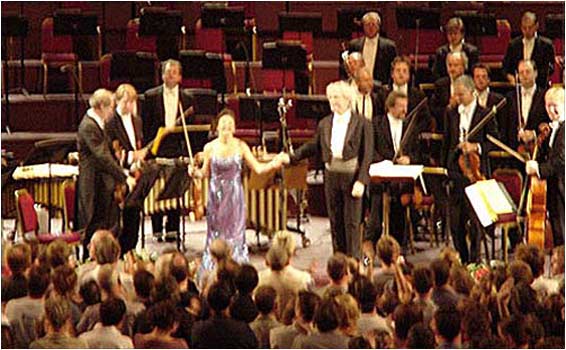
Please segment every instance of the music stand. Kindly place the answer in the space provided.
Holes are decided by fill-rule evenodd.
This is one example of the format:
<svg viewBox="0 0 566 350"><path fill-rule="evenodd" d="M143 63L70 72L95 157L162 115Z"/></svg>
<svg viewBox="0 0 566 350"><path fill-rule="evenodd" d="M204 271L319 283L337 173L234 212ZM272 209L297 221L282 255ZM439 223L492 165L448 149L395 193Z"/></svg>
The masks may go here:
<svg viewBox="0 0 566 350"><path fill-rule="evenodd" d="M20 76L21 92L26 95L28 94L25 88L25 73L24 56L25 52L24 47L24 40L27 35L29 27L29 23L26 17L15 14L4 14L2 17L1 32L3 40L2 43L5 54L4 53L6 71L4 75L5 82L6 118L4 128L7 133L11 133L10 128L10 114L9 103L10 105L9 96L10 92L9 81L9 61L8 38L18 37L20 40Z"/></svg>
<svg viewBox="0 0 566 350"><path fill-rule="evenodd" d="M98 36L98 18L96 14L91 12L82 12L77 9L62 9L60 10L56 10L53 15L53 32L55 36L66 35L72 36L73 42L73 49L79 57L79 60L93 60L94 58L92 51L82 41L78 40L80 37L87 36Z"/></svg>
<svg viewBox="0 0 566 350"><path fill-rule="evenodd" d="M218 93L222 93L222 100L224 105L224 95L227 91L224 63L222 56L220 54L208 53L202 50L181 50L179 53L179 59L183 69L183 79L210 80L212 84L212 88Z"/></svg>
<svg viewBox="0 0 566 350"><path fill-rule="evenodd" d="M150 7L141 9L139 32L139 36L155 36L157 45L157 53L159 60L163 61L170 58L174 58L178 57L178 50L176 42L178 36L182 34L183 20L181 11L171 11L164 8L152 8Z"/></svg>
<svg viewBox="0 0 566 350"><path fill-rule="evenodd" d="M356 8L345 8L343 9L337 9L337 35L342 38L350 39L353 33L358 33L363 32L363 27L361 21L364 15L368 12L376 10L371 10Z"/></svg>
<svg viewBox="0 0 566 350"><path fill-rule="evenodd" d="M44 140L35 142L33 147L26 157L22 165L30 165L48 163L48 204L48 232L52 232L51 231L52 192L51 194L52 180L51 163L65 163L68 153L77 151L76 136L68 138L63 138Z"/></svg>
<svg viewBox="0 0 566 350"><path fill-rule="evenodd" d="M331 111L329 101L325 95L297 95L295 100L296 106L296 118L301 119L308 119L312 120L319 121L326 116L330 115Z"/></svg>
<svg viewBox="0 0 566 350"><path fill-rule="evenodd" d="M275 96L270 96L259 94L254 94L249 96L239 96L239 120L246 122L255 122L259 131L259 144L265 147L264 136L264 123L279 123L279 115L277 111L278 106L278 102L281 96L273 95Z"/></svg>
<svg viewBox="0 0 566 350"><path fill-rule="evenodd" d="M279 22L279 31L281 36L285 31L296 32L303 32L312 33L313 37L321 36L322 32L322 14L313 12L281 12L278 14Z"/></svg>
<svg viewBox="0 0 566 350"><path fill-rule="evenodd" d="M298 41L284 41L271 42L267 42L263 44L262 63L262 69L274 69L283 71L282 80L282 86L283 94L285 94L286 70L295 70L295 89L298 93L307 94L308 92L308 87L303 86L302 81L298 80L298 73L306 71L307 67L306 51L303 45Z"/></svg>
<svg viewBox="0 0 566 350"><path fill-rule="evenodd" d="M551 39L564 38L564 14L550 14L545 17L545 35ZM563 53L557 53L560 57Z"/></svg>
<svg viewBox="0 0 566 350"><path fill-rule="evenodd" d="M139 52L118 51L112 53L112 59L110 73L110 77L111 81L128 81L135 87L137 91L145 91L155 85L156 75L155 57L150 54Z"/></svg>
<svg viewBox="0 0 566 350"><path fill-rule="evenodd" d="M415 29L416 31L415 53L414 62L414 67L413 87L416 83L416 73L418 66L418 60L420 40L420 29L440 29L440 11L436 9L415 8L409 7L400 7L396 9L396 19L398 28L403 29Z"/></svg>

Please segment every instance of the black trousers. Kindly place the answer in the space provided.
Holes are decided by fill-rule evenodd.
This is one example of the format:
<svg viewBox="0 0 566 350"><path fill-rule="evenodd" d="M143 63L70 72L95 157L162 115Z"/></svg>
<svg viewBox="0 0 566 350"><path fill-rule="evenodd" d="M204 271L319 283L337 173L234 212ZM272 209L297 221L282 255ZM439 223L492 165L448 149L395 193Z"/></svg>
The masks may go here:
<svg viewBox="0 0 566 350"><path fill-rule="evenodd" d="M167 212L166 211L167 217L166 228L166 232L179 232L180 228L180 210L172 210ZM164 213L159 213L157 214L153 214L151 217L153 233L155 235L160 235L163 230L163 221Z"/></svg>
<svg viewBox="0 0 566 350"><path fill-rule="evenodd" d="M564 227L565 223L564 202L564 197L561 197L558 193L554 195L547 194L547 206L549 214L551 226L552 226L553 240L554 247L564 244ZM551 190L549 186L547 193L550 193ZM559 191L556 189L557 193Z"/></svg>
<svg viewBox="0 0 566 350"><path fill-rule="evenodd" d="M140 210L135 207L125 207L122 212L122 230L120 235L118 238L121 247L121 251L122 255L135 248L137 244L139 236L140 220Z"/></svg>
<svg viewBox="0 0 566 350"><path fill-rule="evenodd" d="M351 193L353 185L356 180L353 173L341 173L325 170L324 185L327 209L330 221L333 249L334 252L340 252L355 257L361 257L361 233L360 228L362 204L362 198L354 198Z"/></svg>
<svg viewBox="0 0 566 350"><path fill-rule="evenodd" d="M448 215L450 215L450 226L454 247L459 252L462 263L477 262L479 258L481 237L478 227L479 223L473 210L465 194L464 189L469 183L459 180L455 180L454 185L451 190L451 194L448 200ZM470 238L470 247L468 248L466 237L467 228L469 228ZM466 224L470 222L469 226Z"/></svg>
<svg viewBox="0 0 566 350"><path fill-rule="evenodd" d="M385 189L383 185L379 184L371 184L369 193L370 199L370 211L364 233L364 240L372 241L375 245L381 236L383 227L383 193ZM391 197L389 219L389 232L398 242L402 246L406 245L405 209L400 202L400 196L404 193L410 193L405 185L392 184L390 191Z"/></svg>

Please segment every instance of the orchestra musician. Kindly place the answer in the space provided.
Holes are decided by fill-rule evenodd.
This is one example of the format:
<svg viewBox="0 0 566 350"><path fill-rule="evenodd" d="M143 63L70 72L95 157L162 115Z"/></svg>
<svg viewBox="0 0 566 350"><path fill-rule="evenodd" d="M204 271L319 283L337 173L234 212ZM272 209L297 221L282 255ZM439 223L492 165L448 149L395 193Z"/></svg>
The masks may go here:
<svg viewBox="0 0 566 350"><path fill-rule="evenodd" d="M114 101L112 92L104 89L98 89L92 95L89 100L90 109L88 109L79 126L77 137L77 146L79 154L79 172L77 190L78 203L77 208L77 230L85 229L83 243L84 247L83 260L88 258L88 247L91 238L95 231L101 229L106 229L117 233L119 218L118 204L114 197L116 186L126 183L126 176L111 151L109 139L105 127L106 122L114 112Z"/></svg>
<svg viewBox="0 0 566 350"><path fill-rule="evenodd" d="M387 114L378 116L373 120L374 142L374 149L373 162L380 162L384 160L392 160L401 146L401 139L407 131L410 121L407 117L408 109L408 97L405 93L398 91L392 91L387 97L385 103ZM390 209L391 233L402 247L406 246L404 210L401 200L402 193L412 193L413 186L391 184L392 199ZM382 196L384 189L382 184L370 184L370 215L365 230L364 241L372 241L374 246L381 236L382 224ZM418 122L412 132L413 137L409 137L403 151L395 161L396 164L406 165L411 164L421 164L419 142L417 135L420 133Z"/></svg>
<svg viewBox="0 0 566 350"><path fill-rule="evenodd" d="M490 74L491 76L491 71L489 67L481 62L472 67L472 75L475 86L475 94L477 98L478 105L484 108L490 109L492 107L498 104L504 97L500 94L490 90L489 86L491 81ZM497 118L498 125L501 133L501 127L506 124L503 123L505 114L503 113L498 113Z"/></svg>
<svg viewBox="0 0 566 350"><path fill-rule="evenodd" d="M144 145L146 145L155 138L160 127L174 127L177 123L177 119L179 116L179 101L185 110L193 104L191 96L185 91L181 89L180 85L182 78L182 67L180 61L169 59L162 64L162 77L164 84L146 91L144 95L145 99L142 110ZM180 212L178 208L167 212L167 218L165 240L173 242L180 227ZM163 213L156 213L151 216L152 222L153 235L158 241L162 241L163 221ZM183 147L180 143L179 147Z"/></svg>
<svg viewBox="0 0 566 350"><path fill-rule="evenodd" d="M550 124L552 131L550 135L545 142L537 160L531 160L526 163L526 171L528 175L534 175L547 180L547 204L553 236L553 241L554 247L564 244L564 225L565 221L564 212L564 171L565 167L564 158L564 142L565 136L564 131L565 109L564 101L565 99L565 92L563 87L552 87L546 92L545 99L545 107L552 122Z"/></svg>
<svg viewBox="0 0 566 350"><path fill-rule="evenodd" d="M320 121L314 139L300 147L293 155L282 157L283 162L287 164L291 161L295 163L307 157L319 155L325 165L324 180L326 203L330 221L333 248L334 252L340 252L360 258L361 252L361 241L360 226L363 190L369 184L369 166L373 156L373 139L371 123L352 109L355 93L350 85L343 81L337 81L329 84L325 90L333 113Z"/></svg>
<svg viewBox="0 0 566 350"><path fill-rule="evenodd" d="M137 108L138 96L134 87L129 84L121 84L115 92L116 108L114 113L107 123L106 126L107 133L112 146L116 146L121 152L117 157L122 168L127 172L138 162L143 161L147 154L147 149L141 147L143 141L142 122L141 118L137 115ZM138 239L138 235L140 223L140 212L139 208L131 206L123 207L122 214L123 227L119 239L122 254L127 253L130 249L135 249Z"/></svg>
<svg viewBox="0 0 566 350"><path fill-rule="evenodd" d="M481 162L480 169L485 174L487 163L487 154L493 146L488 142L486 137L488 133L497 138L498 132L495 117L488 122L479 133L469 139L465 136L487 115L487 111L478 105L474 92L475 88L473 79L466 74L456 79L454 83L454 95L458 106L447 110L445 123L443 161L448 172L452 185L449 201L450 228L454 245L463 263L474 262L478 259L480 236L475 226L477 220L472 220L470 230L470 250L466 241L466 228L468 220L473 219L473 210L465 197L464 188L470 184L471 180L465 176L459 165L459 155L479 154Z"/></svg>

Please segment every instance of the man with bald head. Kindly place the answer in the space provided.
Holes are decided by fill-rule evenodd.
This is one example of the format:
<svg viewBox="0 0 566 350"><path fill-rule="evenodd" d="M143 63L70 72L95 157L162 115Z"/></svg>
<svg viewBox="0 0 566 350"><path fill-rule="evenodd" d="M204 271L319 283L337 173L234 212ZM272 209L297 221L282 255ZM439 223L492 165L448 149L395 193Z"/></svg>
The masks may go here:
<svg viewBox="0 0 566 350"><path fill-rule="evenodd" d="M368 121L372 121L373 118L378 115L377 95L373 92L374 82L371 72L366 68L362 68L357 71L355 78L357 92L354 101L354 110L359 114L365 117Z"/></svg>
<svg viewBox="0 0 566 350"><path fill-rule="evenodd" d="M508 46L503 62L503 69L507 76L508 81L515 84L515 74L518 69L519 62L523 60L530 60L534 61L538 70L538 75L536 81L540 87L545 88L548 86L548 81L554 70L554 64L555 52L553 44L551 40L537 33L539 23L535 13L528 11L522 15L521 22L521 28L522 35L511 40Z"/></svg>

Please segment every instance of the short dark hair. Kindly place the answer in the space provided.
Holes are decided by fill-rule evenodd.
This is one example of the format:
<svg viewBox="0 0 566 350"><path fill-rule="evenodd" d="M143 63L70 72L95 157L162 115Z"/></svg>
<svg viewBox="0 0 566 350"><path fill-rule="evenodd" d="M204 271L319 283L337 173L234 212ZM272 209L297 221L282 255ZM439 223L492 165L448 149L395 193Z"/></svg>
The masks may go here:
<svg viewBox="0 0 566 350"><path fill-rule="evenodd" d="M252 293L257 286L259 281L257 269L253 265L245 264L241 266L239 271L234 281L236 288L241 295L248 294Z"/></svg>
<svg viewBox="0 0 566 350"><path fill-rule="evenodd" d="M230 304L231 299L231 295L229 291L223 286L217 283L212 285L208 293L207 299L208 303L212 310L214 310L217 314L222 312L227 309Z"/></svg>
<svg viewBox="0 0 566 350"><path fill-rule="evenodd" d="M545 256L544 252L537 246L533 244L520 244L517 246L515 258L523 261L529 265L534 279L538 278L544 272Z"/></svg>
<svg viewBox="0 0 566 350"><path fill-rule="evenodd" d="M489 78L490 76L491 78L491 70L488 65L487 65L483 63L476 63L472 68L472 76L473 76L476 69L482 69L486 71Z"/></svg>
<svg viewBox="0 0 566 350"><path fill-rule="evenodd" d="M175 278L169 275L156 280L154 286L152 290L151 297L153 303L159 302L165 300L171 300L176 303L180 300L180 292L178 287L178 283L176 282Z"/></svg>
<svg viewBox="0 0 566 350"><path fill-rule="evenodd" d="M80 286L79 293L84 302L87 306L96 304L100 302L101 298L101 293L100 288L94 279L91 279L84 283Z"/></svg>
<svg viewBox="0 0 566 350"><path fill-rule="evenodd" d="M327 263L327 272L330 278L335 282L341 280L348 272L348 261L346 255L340 252L335 252L329 259Z"/></svg>
<svg viewBox="0 0 566 350"><path fill-rule="evenodd" d="M319 305L321 301L321 299L319 295L315 293L307 291L300 291L298 295L297 304L302 316L303 320L307 322L313 321L314 316Z"/></svg>
<svg viewBox="0 0 566 350"><path fill-rule="evenodd" d="M275 289L270 286L265 285L259 287L256 291L254 297L256 306L258 310L261 314L266 315L270 313L274 310L277 293Z"/></svg>
<svg viewBox="0 0 566 350"><path fill-rule="evenodd" d="M30 267L32 262L31 257L31 250L29 245L24 243L17 243L8 247L6 252L7 260L7 264L11 271L13 275L18 275L24 273L26 269Z"/></svg>
<svg viewBox="0 0 566 350"><path fill-rule="evenodd" d="M467 339L478 341L482 338L491 335L490 315L487 307L479 302L468 298L468 301L464 303L461 312L462 317L461 322L461 327L463 335L465 335Z"/></svg>
<svg viewBox="0 0 566 350"><path fill-rule="evenodd" d="M403 63L407 65L409 69L409 72L412 68L412 64L411 61L409 57L405 55L400 55L402 56L396 56L393 60L391 64L391 70L393 70L397 64Z"/></svg>
<svg viewBox="0 0 566 350"><path fill-rule="evenodd" d="M67 321L71 319L71 306L69 301L65 298L52 295L46 299L44 303L44 310L46 318L54 329L58 331L64 326Z"/></svg>
<svg viewBox="0 0 566 350"><path fill-rule="evenodd" d="M333 297L323 300L320 304L315 314L314 318L314 322L316 326L320 332L325 333L336 329L341 326L340 321L341 320L343 311Z"/></svg>
<svg viewBox="0 0 566 350"><path fill-rule="evenodd" d="M377 298L378 294L378 290L372 282L370 278L362 275L355 279L349 286L350 292L356 299L360 305L360 309L362 313L368 313L374 311L376 307Z"/></svg>
<svg viewBox="0 0 566 350"><path fill-rule="evenodd" d="M62 239L58 238L48 244L46 254L48 262L52 270L62 265L66 265L69 257L72 253L71 249L67 242Z"/></svg>
<svg viewBox="0 0 566 350"><path fill-rule="evenodd" d="M436 347L434 335L429 325L428 325L423 322L420 322L413 325L410 329L407 336L407 342L406 347L412 349L432 349Z"/></svg>
<svg viewBox="0 0 566 350"><path fill-rule="evenodd" d="M175 307L172 302L168 301L160 301L152 306L149 310L149 315L152 325L157 328L161 330L170 330L174 325L176 318L176 314Z"/></svg>
<svg viewBox="0 0 566 350"><path fill-rule="evenodd" d="M403 340L407 339L408 334L410 329L413 325L423 321L423 315L422 308L416 304L412 303L410 304L399 304L395 309L393 313L393 319L395 322L395 334L397 338Z"/></svg>
<svg viewBox="0 0 566 350"><path fill-rule="evenodd" d="M456 307L444 307L438 309L433 317L435 322L437 332L449 342L453 341L459 334L461 329L461 315L459 311Z"/></svg>
<svg viewBox="0 0 566 350"><path fill-rule="evenodd" d="M112 264L116 262L120 255L120 246L116 240L112 235L102 235L95 245L95 256L96 262L100 265L108 264L108 263Z"/></svg>
<svg viewBox="0 0 566 350"><path fill-rule="evenodd" d="M154 285L155 278L153 274L148 271L144 269L140 269L135 272L133 277L134 279L134 285L135 291L137 295L143 298L149 298L151 294L151 291Z"/></svg>
<svg viewBox="0 0 566 350"><path fill-rule="evenodd" d="M371 345L365 337L361 336L356 336L349 339L348 344L348 348L351 349L372 349Z"/></svg>
<svg viewBox="0 0 566 350"><path fill-rule="evenodd" d="M178 252L174 252L172 257L170 265L170 274L176 279L177 283L180 283L188 278L189 273L188 266L188 261L186 257L182 254Z"/></svg>
<svg viewBox="0 0 566 350"><path fill-rule="evenodd" d="M385 106L387 111L388 111L393 107L395 106L397 100L400 99L408 99L408 95L403 92L397 91L391 91L388 95L385 101Z"/></svg>
<svg viewBox="0 0 566 350"><path fill-rule="evenodd" d="M118 298L109 298L101 303L100 308L100 317L101 323L105 326L115 326L119 324L122 320L126 312L126 307L125 303L122 299Z"/></svg>
<svg viewBox="0 0 566 350"><path fill-rule="evenodd" d="M433 282L434 276L432 269L430 268L428 264L421 263L416 266L412 271L413 283L415 289L418 294L424 294L430 291L433 286Z"/></svg>
<svg viewBox="0 0 566 350"><path fill-rule="evenodd" d="M512 340L514 344L509 344L515 347L519 347L524 345L528 343L528 324L527 320L525 316L520 314L515 314L517 315L512 315L508 318L501 321L501 330L503 334L509 336Z"/></svg>
<svg viewBox="0 0 566 350"><path fill-rule="evenodd" d="M531 284L534 279L533 274L529 265L525 261L518 259L514 259L509 265L509 271L510 275L514 278L515 283L523 282L527 284Z"/></svg>
<svg viewBox="0 0 566 350"><path fill-rule="evenodd" d="M29 272L28 279L28 292L29 296L33 298L37 298L42 297L45 293L50 283L50 276L49 272L48 267L44 266L32 266Z"/></svg>
<svg viewBox="0 0 566 350"><path fill-rule="evenodd" d="M437 258L431 262L430 266L433 272L434 278L435 287L440 287L445 285L448 281L450 268L448 263L444 260Z"/></svg>
<svg viewBox="0 0 566 350"><path fill-rule="evenodd" d="M51 273L51 278L54 290L61 295L65 296L74 291L77 284L78 277L74 269L69 266L68 264L57 266Z"/></svg>

